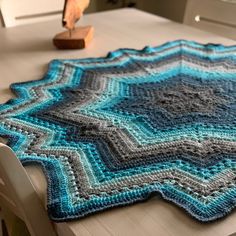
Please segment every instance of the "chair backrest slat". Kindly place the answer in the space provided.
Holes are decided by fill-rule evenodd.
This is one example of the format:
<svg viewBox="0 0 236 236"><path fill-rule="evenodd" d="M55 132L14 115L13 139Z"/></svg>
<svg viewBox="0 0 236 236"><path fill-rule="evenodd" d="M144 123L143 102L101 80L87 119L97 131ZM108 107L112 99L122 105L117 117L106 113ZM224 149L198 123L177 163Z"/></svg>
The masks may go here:
<svg viewBox="0 0 236 236"><path fill-rule="evenodd" d="M28 228L28 229L32 236L40 236L45 235L50 236L54 236L56 235L52 225L48 217L46 210L34 189L26 172L24 168L11 149L4 144L0 144L0 177L1 181L0 196L0 207L6 207L12 210L24 221Z"/></svg>
<svg viewBox="0 0 236 236"><path fill-rule="evenodd" d="M21 218L21 214L14 201L10 198L8 197L12 195L10 194L6 185L2 179L0 177L0 207L2 204L2 208L4 206L5 208L5 206L9 208L9 210L11 210L16 215L20 218Z"/></svg>

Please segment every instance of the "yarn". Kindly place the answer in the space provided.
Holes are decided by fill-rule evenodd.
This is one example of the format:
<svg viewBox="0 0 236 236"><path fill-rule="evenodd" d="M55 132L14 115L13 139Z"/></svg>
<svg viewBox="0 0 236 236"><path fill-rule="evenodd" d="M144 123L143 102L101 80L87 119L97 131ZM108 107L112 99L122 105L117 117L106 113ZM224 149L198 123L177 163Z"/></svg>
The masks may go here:
<svg viewBox="0 0 236 236"><path fill-rule="evenodd" d="M47 74L40 80L14 84L10 86L17 97L0 106L0 136L8 139L8 144L14 151L24 165L35 163L41 165L48 179L48 198L47 207L51 219L57 221L66 221L80 218L93 213L117 206L132 204L146 199L153 194L157 194L183 208L199 221L211 221L227 215L236 205L236 46L227 46L210 44L204 45L192 41L178 40L155 47L147 47L142 50L122 49L109 53L107 57L72 60L53 60L50 64Z"/></svg>

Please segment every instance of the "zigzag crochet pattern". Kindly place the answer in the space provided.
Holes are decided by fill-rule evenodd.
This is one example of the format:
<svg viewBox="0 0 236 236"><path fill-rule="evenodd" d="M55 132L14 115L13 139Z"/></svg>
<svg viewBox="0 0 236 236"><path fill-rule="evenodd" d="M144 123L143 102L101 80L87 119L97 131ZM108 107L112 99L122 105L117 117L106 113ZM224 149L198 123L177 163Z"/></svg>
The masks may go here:
<svg viewBox="0 0 236 236"><path fill-rule="evenodd" d="M204 45L189 41L177 40L154 48L146 47L142 50L122 49L109 53L107 57L72 60L55 60L51 62L47 74L40 80L14 84L10 86L17 97L0 106L0 136L8 139L8 144L14 151L24 165L34 163L41 164L48 179L48 212L53 221L66 221L80 218L99 211L144 200L155 193L183 208L199 221L211 221L226 215L236 206L236 46L226 46L210 44Z"/></svg>

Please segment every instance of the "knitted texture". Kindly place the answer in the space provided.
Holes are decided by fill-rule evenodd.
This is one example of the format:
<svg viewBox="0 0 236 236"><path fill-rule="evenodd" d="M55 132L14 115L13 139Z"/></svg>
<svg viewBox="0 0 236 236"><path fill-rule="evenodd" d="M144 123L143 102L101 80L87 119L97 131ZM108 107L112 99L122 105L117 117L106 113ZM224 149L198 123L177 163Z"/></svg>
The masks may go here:
<svg viewBox="0 0 236 236"><path fill-rule="evenodd" d="M55 60L51 62L47 73L42 80L13 84L11 88L17 97L0 106L0 135L8 139L8 144L14 151L23 164L37 163L42 166L48 181L48 209L51 219L59 222L83 217L89 214L117 206L131 204L148 198L153 194L157 194L183 208L199 221L210 221L225 216L236 206L236 46L226 46L209 44L205 45L179 39L154 48L148 46L142 50L122 49L109 53L107 57L75 60Z"/></svg>

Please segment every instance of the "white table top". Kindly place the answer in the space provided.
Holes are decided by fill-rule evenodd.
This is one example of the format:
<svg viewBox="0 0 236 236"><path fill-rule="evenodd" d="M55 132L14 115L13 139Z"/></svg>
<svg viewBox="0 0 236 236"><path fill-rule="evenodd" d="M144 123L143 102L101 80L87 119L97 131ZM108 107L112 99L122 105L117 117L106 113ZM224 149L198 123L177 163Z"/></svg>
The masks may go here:
<svg viewBox="0 0 236 236"><path fill-rule="evenodd" d="M11 83L37 79L41 78L46 71L48 63L51 59L66 58L79 58L104 56L110 51L120 48L133 48L140 49L147 45L154 46L173 40L180 39L192 40L204 43L220 43L228 45L236 44L235 41L228 39L195 29L149 14L137 10L128 9L86 15L80 24L92 24L95 28L95 38L88 48L80 51L62 51L56 50L52 44L52 39L54 35L62 30L59 20L5 29L0 29L0 104L13 97L9 89ZM79 221L72 222L66 224L72 231L76 231L80 236L89 235L103 236L108 235L150 235L173 236L181 235L202 236L226 236L236 231L236 213L235 211L224 219L213 223L203 224L194 220L186 213L171 203L168 203L160 199L155 198L146 202L123 208L119 208L94 215ZM27 171L36 189L42 198L45 199L46 191L46 181L39 167L27 167Z"/></svg>

